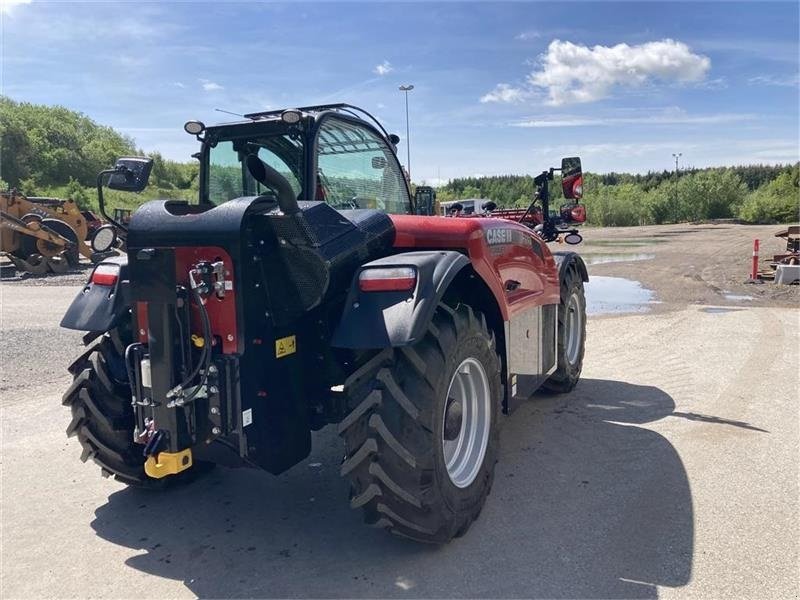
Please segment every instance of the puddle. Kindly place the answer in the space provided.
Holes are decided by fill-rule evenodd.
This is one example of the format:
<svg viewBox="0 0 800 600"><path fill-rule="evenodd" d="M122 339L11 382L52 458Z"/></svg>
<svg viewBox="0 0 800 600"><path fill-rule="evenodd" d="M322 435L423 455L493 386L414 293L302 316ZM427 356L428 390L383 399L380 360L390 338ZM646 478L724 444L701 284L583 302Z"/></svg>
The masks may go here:
<svg viewBox="0 0 800 600"><path fill-rule="evenodd" d="M712 314L722 314L732 312L736 312L741 311L746 309L738 308L711 307L706 307L701 309L701 312Z"/></svg>
<svg viewBox="0 0 800 600"><path fill-rule="evenodd" d="M655 303L653 291L643 287L640 282L623 278L613 277L591 276L589 282L585 284L587 305L586 309L588 315L635 313L648 312L650 304Z"/></svg>
<svg viewBox="0 0 800 600"><path fill-rule="evenodd" d="M649 253L620 253L618 254L583 254L582 257L587 265L595 265L612 263L640 261L650 260L655 258L655 254Z"/></svg>
<svg viewBox="0 0 800 600"><path fill-rule="evenodd" d="M739 295L724 291L723 290L722 294L725 299L733 301L749 301L754 300L754 296L744 295Z"/></svg>
<svg viewBox="0 0 800 600"><path fill-rule="evenodd" d="M640 246L662 243L666 242L668 240L652 238L628 238L630 239L610 240L598 240L586 239L584 243L587 245L596 246L625 247Z"/></svg>

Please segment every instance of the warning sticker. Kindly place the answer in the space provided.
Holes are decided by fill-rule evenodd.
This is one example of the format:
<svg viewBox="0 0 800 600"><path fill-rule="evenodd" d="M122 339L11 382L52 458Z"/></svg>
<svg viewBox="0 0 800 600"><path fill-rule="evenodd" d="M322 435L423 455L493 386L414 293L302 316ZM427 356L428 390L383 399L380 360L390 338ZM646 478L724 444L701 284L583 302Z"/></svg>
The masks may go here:
<svg viewBox="0 0 800 600"><path fill-rule="evenodd" d="M245 427L251 424L252 422L252 409L248 409L242 412L242 426Z"/></svg>
<svg viewBox="0 0 800 600"><path fill-rule="evenodd" d="M276 358L280 358L292 354L296 352L296 335L292 335L282 338L276 339L275 346Z"/></svg>

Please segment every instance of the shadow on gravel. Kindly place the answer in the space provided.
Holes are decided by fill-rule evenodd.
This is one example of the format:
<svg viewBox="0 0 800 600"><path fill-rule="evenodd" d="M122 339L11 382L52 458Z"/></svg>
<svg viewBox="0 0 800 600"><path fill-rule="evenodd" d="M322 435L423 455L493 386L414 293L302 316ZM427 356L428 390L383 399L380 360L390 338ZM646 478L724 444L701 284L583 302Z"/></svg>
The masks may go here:
<svg viewBox="0 0 800 600"><path fill-rule="evenodd" d="M125 564L146 574L180 580L199 597L525 597L656 598L658 586L679 587L690 581L693 555L693 502L684 466L672 445L663 436L639 426L671 415L675 402L660 389L614 381L584 380L567 396L535 397L504 421L495 484L482 515L466 536L443 547L421 546L363 526L358 513L348 508L346 484L337 476L342 446L331 430L315 435L312 457L278 478L253 470L219 468L190 486L163 493L126 489L113 493L97 511L92 527L102 539L140 551Z"/></svg>

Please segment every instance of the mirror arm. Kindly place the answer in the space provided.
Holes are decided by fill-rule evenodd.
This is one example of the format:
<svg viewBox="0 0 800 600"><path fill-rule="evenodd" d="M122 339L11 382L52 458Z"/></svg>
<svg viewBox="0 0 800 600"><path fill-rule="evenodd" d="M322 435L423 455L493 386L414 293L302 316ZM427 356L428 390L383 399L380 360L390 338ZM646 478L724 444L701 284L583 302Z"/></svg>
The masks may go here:
<svg viewBox="0 0 800 600"><path fill-rule="evenodd" d="M123 231L127 231L127 227L126 227L112 218L106 213L103 192L103 179L105 176L117 173L118 169L114 168L112 169L107 169L100 172L97 177L97 187L99 211L104 218L113 225Z"/></svg>

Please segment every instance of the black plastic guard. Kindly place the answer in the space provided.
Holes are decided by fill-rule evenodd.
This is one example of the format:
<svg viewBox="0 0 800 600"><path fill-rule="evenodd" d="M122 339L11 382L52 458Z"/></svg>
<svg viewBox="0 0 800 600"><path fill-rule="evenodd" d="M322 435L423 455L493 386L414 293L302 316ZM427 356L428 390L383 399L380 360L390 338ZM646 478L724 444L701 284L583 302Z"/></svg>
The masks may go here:
<svg viewBox="0 0 800 600"><path fill-rule="evenodd" d="M122 256L104 259L100 264L115 264L120 266L120 274L114 286L97 285L91 282L91 275L88 282L75 298L61 321L60 326L64 328L83 331L102 332L112 329L122 317L127 316L129 305L129 281L127 256Z"/></svg>
<svg viewBox="0 0 800 600"><path fill-rule="evenodd" d="M587 268L583 258L577 253L569 251L563 251L559 252L553 252L553 256L559 270L559 278L562 282L567 268L572 264L574 264L578 273L584 282L588 282L589 280Z"/></svg>
<svg viewBox="0 0 800 600"><path fill-rule="evenodd" d="M361 349L373 349L411 345L423 336L446 289L458 272L470 263L469 259L461 253L453 251L418 251L398 254L379 259L365 264L355 273L341 320L333 335L332 346L340 348ZM417 271L417 285L411 292L360 292L358 284L358 277L362 269L369 267L396 267L413 266Z"/></svg>

